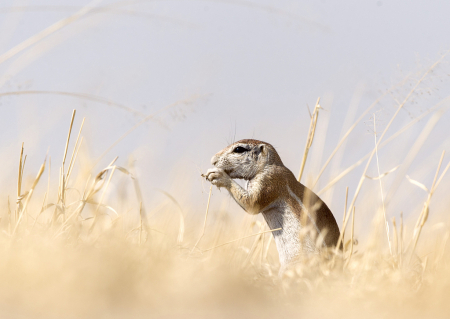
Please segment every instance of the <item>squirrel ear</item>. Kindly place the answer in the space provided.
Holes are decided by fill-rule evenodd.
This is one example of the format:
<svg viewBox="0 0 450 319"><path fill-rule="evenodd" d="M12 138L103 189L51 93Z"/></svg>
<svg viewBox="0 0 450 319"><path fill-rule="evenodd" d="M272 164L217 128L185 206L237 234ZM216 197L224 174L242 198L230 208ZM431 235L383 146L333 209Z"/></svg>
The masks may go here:
<svg viewBox="0 0 450 319"><path fill-rule="evenodd" d="M253 149L253 154L257 157L261 156L259 155L263 153L264 153L265 149L264 145L260 144L262 145L259 145Z"/></svg>

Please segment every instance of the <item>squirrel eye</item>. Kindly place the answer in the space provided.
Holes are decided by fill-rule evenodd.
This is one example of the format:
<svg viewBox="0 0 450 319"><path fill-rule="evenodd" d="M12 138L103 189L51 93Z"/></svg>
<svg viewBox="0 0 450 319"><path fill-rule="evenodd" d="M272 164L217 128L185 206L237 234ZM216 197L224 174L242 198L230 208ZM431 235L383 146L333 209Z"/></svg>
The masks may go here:
<svg viewBox="0 0 450 319"><path fill-rule="evenodd" d="M236 147L233 151L235 153L243 153L248 151L246 148L240 146Z"/></svg>

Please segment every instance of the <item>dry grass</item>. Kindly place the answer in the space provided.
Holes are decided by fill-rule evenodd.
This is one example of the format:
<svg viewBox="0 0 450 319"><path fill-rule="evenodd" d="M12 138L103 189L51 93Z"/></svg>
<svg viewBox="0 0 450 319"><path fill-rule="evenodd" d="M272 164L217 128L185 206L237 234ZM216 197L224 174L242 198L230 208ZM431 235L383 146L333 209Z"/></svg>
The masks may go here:
<svg viewBox="0 0 450 319"><path fill-rule="evenodd" d="M163 217L143 223L140 213L135 220L135 227L130 227L123 215L105 204L105 194L114 172L121 173L135 179L126 169L115 166L113 162L95 177L86 181L80 190L81 198L74 199L67 184L69 172L61 169L59 190L58 203L46 203L46 193L41 207L30 207L29 202L34 189L42 179L45 163L27 192L19 174L19 193L22 189L16 210L4 215L2 221L0 275L1 286L2 314L9 317L88 318L108 317L112 318L169 317L206 317L223 318L231 316L257 317L305 315L316 318L337 317L377 317L390 315L397 317L421 317L426 314L444 318L449 310L447 296L450 291L449 253L446 247L449 232L432 247L427 247L435 252L421 261L413 253L425 222L430 198L442 176L436 175L410 244L401 236L395 239L394 251L392 255L379 243L384 225L384 215L377 212L381 217L372 226L373 236L370 243L362 251L353 245L354 240L347 241L345 253L311 257L287 272L281 280L277 275L277 256L261 223L248 224L221 220L208 229L209 236L205 236L206 215L201 234L179 235L185 230ZM351 239L354 235L354 206L348 216L352 216ZM23 154L20 153L21 163L23 169Z"/></svg>
<svg viewBox="0 0 450 319"><path fill-rule="evenodd" d="M83 140L83 121L74 140L74 111L70 120L63 160L59 169L59 185L54 189L44 182L46 169L50 173L50 156L41 166L34 181L24 181L26 158L23 147L19 150L18 179L11 182L11 189L17 187L17 200L14 208L8 201L8 209L1 214L0 231L0 313L6 318L135 318L162 317L227 318L231 316L249 318L283 317L340 318L368 318L391 317L399 318L448 317L450 306L447 300L450 292L450 252L447 244L450 232L447 225L438 237L431 231L424 232L429 215L431 199L450 167L450 163L441 168L445 160L444 154L436 161L437 167L430 189L418 181L408 180L428 193L411 234L406 232L402 216L398 228L394 218L390 228L384 205L385 200L381 179L396 168L382 174L379 167L378 151L429 113L441 112L449 101L431 108L383 141L393 121L426 77L438 64L433 64L406 95L379 138L375 137L375 146L371 152L338 175L322 191L334 186L343 176L368 159L354 196L348 207L348 187L346 192L343 230L351 219L350 238L346 238L343 231L340 239L344 244L344 252L333 250L307 259L288 270L282 278L278 277L278 258L270 232L265 224L242 215L242 219L232 220L208 215L213 188L210 188L205 216L187 216L186 211L171 194L164 192L167 201L175 204L148 219L137 177L127 168L116 166L116 158L105 168L96 172L74 170ZM373 206L369 240L365 246L357 245L354 219L359 219L357 198L366 179L368 168L376 154L377 169L380 188L372 196L383 201L381 209ZM136 196L123 196L111 193L110 186L119 174L131 179ZM316 129L319 106L318 100L311 119L311 126L300 171L301 178ZM345 140L363 117L362 115L337 144L315 181L314 185ZM417 140L423 142L442 113L434 113ZM131 211L122 211L107 204L112 196L131 207ZM448 208L432 212L436 216L445 216ZM408 166L417 144L402 164ZM408 201L408 194L400 191L396 195ZM49 202L50 194L57 194L57 201ZM47 190L42 194L36 193L37 186ZM133 130L151 117L135 125ZM208 219L214 219L214 223L207 223ZM372 104L363 114L372 109Z"/></svg>

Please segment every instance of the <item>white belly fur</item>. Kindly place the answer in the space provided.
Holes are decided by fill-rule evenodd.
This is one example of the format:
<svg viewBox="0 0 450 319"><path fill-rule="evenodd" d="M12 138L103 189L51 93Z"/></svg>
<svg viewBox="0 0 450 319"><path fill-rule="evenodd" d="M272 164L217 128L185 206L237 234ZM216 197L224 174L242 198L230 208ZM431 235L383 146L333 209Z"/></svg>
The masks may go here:
<svg viewBox="0 0 450 319"><path fill-rule="evenodd" d="M261 212L263 215L270 229L283 228L280 230L272 232L277 248L281 265L283 268L292 263L297 261L302 252L307 252L309 253L317 251L314 243L309 236L305 236L302 243L300 240L300 234L301 226L298 218L289 206L282 202L274 202Z"/></svg>

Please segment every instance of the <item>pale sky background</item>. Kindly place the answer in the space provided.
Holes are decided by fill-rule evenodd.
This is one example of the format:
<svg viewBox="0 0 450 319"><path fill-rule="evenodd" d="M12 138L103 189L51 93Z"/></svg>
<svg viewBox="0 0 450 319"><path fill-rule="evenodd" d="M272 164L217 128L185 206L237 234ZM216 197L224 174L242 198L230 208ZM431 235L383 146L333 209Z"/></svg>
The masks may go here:
<svg viewBox="0 0 450 319"><path fill-rule="evenodd" d="M77 109L75 131L86 116L84 151L94 160L123 134L146 116L178 101L185 101L159 113L156 120L147 122L112 149L94 169L95 174L118 154L118 164L128 168L130 155L134 158L138 176L143 187L146 207L150 210L165 198L154 189L162 189L173 195L188 212L203 214L209 187L199 176L210 167L210 157L235 139L254 138L271 143L277 148L285 164L297 175L302 156L309 124L307 104L311 110L319 96L324 110L320 113L318 130L303 181L315 177L342 135L365 109L392 86L397 85L357 126L351 135L345 149L329 167L314 190L318 191L335 176L373 148L374 144L372 113L376 112L378 132L385 128L395 110L424 72L450 48L450 1L306 1L275 0L256 1L224 0L212 1L63 1L4 1L0 3L0 130L2 172L0 184L2 208L8 195L14 198L16 173L20 145L24 141L27 158L26 174L34 177L49 148L55 182L62 157L72 109ZM388 215L398 217L400 211L416 216L427 193L406 181L406 174L430 187L442 149L448 152L444 165L450 160L450 113L444 113L415 159L400 176L401 188L388 207ZM390 136L400 128L450 95L448 58L438 65L401 112L386 136ZM380 150L380 171L385 172L402 163L428 121L430 114L387 148ZM342 215L345 187L349 185L352 196L365 163L335 185L334 189L321 195L340 222ZM96 7L76 21L53 33L2 62L9 51L53 24L76 13L87 5ZM373 193L380 192L379 181L367 181L357 204L361 213L360 226L367 224L380 201ZM214 191L211 212L225 209L232 214L245 214L224 192ZM81 94L117 104L111 105L84 98L52 94L4 95L9 92L26 92L30 91L61 92ZM448 174L436 196L436 201L448 208L450 203L445 190L450 186ZM398 170L383 179L385 197L397 177ZM370 175L377 176L376 166L371 164ZM116 184L125 179L117 176ZM119 104L133 110L120 109Z"/></svg>

